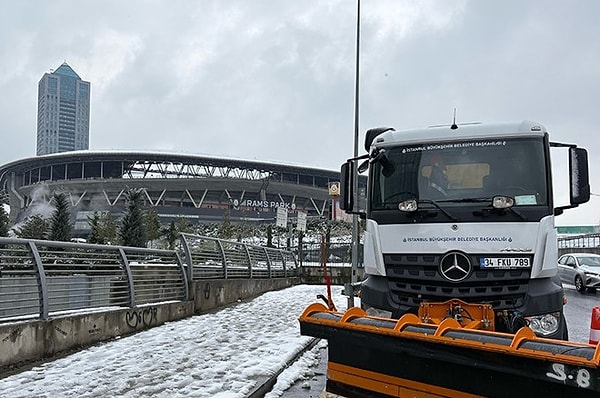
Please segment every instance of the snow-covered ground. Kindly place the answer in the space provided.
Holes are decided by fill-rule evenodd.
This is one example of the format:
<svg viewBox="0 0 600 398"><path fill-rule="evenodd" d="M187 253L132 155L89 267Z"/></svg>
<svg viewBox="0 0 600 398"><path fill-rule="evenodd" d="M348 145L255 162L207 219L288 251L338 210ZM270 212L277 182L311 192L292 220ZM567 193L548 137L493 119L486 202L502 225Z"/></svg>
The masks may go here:
<svg viewBox="0 0 600 398"><path fill-rule="evenodd" d="M307 305L317 301L316 294L326 294L326 286L301 285L279 291L265 293L251 301L238 303L222 310L163 325L140 333L96 346L44 364L27 371L0 379L0 394L1 398L30 397L205 397L229 398L244 397L293 358L311 341L310 337L300 336L298 318ZM326 347L326 341L321 341L281 374L267 398L279 398L294 382L311 376L318 361L319 351ZM568 291L570 298L569 312L574 341L588 342L589 308L596 295L584 296ZM346 297L341 294L342 288L336 285L332 289L335 304L341 310L345 310L347 303ZM582 307L581 313L576 311L578 306Z"/></svg>
<svg viewBox="0 0 600 398"><path fill-rule="evenodd" d="M269 376L274 374L308 344L313 338L300 336L298 318L307 305L317 301L316 294L326 294L325 286L300 285L280 291L268 292L249 302L242 302L219 311L167 324L124 338L98 345L0 380L0 396L5 397L213 397L223 398L244 397ZM269 398L277 397L298 378L310 372L310 367L314 365L318 345L282 374ZM342 288L333 286L333 298L340 310L346 308L346 297L341 295Z"/></svg>

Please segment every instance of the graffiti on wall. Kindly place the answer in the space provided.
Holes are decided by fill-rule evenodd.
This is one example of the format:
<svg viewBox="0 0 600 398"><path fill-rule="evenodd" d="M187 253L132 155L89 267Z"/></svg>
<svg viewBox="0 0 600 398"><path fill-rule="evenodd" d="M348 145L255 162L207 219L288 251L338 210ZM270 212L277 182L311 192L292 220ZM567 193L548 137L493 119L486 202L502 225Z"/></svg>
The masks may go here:
<svg viewBox="0 0 600 398"><path fill-rule="evenodd" d="M126 312L125 319L127 324L130 328L134 329L141 328L145 328L149 327L158 323L157 316L157 307L147 307L147 308L131 310Z"/></svg>
<svg viewBox="0 0 600 398"><path fill-rule="evenodd" d="M21 327L17 327L11 331L2 341L4 343L8 342L9 340L13 343L17 342L16 341L20 336L23 331L23 328Z"/></svg>

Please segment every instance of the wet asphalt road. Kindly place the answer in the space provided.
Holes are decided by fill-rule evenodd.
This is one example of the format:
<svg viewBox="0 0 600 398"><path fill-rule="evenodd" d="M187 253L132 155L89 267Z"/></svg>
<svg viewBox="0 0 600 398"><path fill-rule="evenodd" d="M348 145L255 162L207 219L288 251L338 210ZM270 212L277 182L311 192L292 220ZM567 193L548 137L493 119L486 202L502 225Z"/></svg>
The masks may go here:
<svg viewBox="0 0 600 398"><path fill-rule="evenodd" d="M580 293L576 291L574 286L568 285L564 285L564 287L568 301L565 310L569 332L569 340L572 341L588 343L589 341L592 308L600 306L600 292L588 292Z"/></svg>

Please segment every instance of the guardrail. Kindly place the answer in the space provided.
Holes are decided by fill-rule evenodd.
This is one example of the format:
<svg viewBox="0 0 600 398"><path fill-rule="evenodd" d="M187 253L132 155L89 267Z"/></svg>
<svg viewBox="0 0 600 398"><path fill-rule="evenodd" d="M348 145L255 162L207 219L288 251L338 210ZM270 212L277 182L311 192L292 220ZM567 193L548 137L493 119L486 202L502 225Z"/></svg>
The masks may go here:
<svg viewBox="0 0 600 398"><path fill-rule="evenodd" d="M180 234L180 239L186 258L186 263L194 265L188 269L189 280L195 280L221 278L229 279L234 278L272 278L298 276L298 265L294 253L286 250L243 243L202 236L187 234Z"/></svg>
<svg viewBox="0 0 600 398"><path fill-rule="evenodd" d="M291 277L299 274L296 261L292 252L182 233L180 239L180 250L164 250L93 244L5 238L0 238L0 321L37 318L45 320L54 315L79 311L104 310L112 308L129 308L161 302L190 300L191 281L205 279L259 278Z"/></svg>
<svg viewBox="0 0 600 398"><path fill-rule="evenodd" d="M595 234L591 234L572 236L560 237L558 240L558 248L561 249L584 248L591 249L591 248L600 249L600 234L596 233Z"/></svg>

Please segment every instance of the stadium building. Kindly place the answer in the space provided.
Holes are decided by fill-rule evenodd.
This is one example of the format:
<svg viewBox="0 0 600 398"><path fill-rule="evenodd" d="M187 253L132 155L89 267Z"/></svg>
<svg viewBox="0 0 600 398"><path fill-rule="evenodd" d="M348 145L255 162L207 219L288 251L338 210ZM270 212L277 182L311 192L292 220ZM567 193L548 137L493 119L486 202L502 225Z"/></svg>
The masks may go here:
<svg viewBox="0 0 600 398"><path fill-rule="evenodd" d="M121 152L72 151L22 159L0 166L0 187L8 197L11 222L18 223L33 214L50 215L50 200L55 192L64 192L70 199L72 218L75 222L75 235L85 237L89 232L88 218L96 211L110 211L117 220L125 209L125 192L130 188L143 189L145 205L155 209L164 225L182 216L192 224L222 222L227 216L232 223L274 223L278 207L285 207L292 220L298 212L305 212L309 218L330 218L332 200L327 189L339 182L339 171L282 164L191 155L150 152Z"/></svg>

